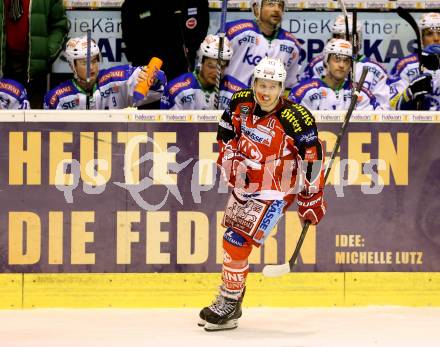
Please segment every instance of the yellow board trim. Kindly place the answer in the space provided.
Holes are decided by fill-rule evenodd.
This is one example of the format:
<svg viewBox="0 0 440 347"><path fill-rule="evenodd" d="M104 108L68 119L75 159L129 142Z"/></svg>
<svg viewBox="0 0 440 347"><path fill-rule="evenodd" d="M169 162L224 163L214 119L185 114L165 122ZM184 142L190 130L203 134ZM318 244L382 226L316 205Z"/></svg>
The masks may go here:
<svg viewBox="0 0 440 347"><path fill-rule="evenodd" d="M23 290L22 282L23 274L0 274L0 309L16 309L22 307L22 288Z"/></svg>
<svg viewBox="0 0 440 347"><path fill-rule="evenodd" d="M113 307L122 308L199 307L209 304L213 299L220 281L220 274L216 273L153 274L121 273L85 274L0 274L0 309L27 308L104 308ZM364 272L360 273L292 273L279 278L265 278L259 273L249 273L247 284L248 289L244 305L248 307L344 307L378 305L423 306L440 306L440 273L387 273Z"/></svg>

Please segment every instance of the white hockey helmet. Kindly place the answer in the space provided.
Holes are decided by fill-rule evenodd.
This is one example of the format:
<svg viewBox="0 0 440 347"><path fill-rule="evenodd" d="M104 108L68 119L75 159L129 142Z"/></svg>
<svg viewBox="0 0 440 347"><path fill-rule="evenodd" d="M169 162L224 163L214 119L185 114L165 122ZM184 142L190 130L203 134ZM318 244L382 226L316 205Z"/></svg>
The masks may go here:
<svg viewBox="0 0 440 347"><path fill-rule="evenodd" d="M347 56L351 58L352 58L353 51L352 48L352 44L348 41L341 39L330 39L324 48L324 63L327 63L329 58L330 54L335 54Z"/></svg>
<svg viewBox="0 0 440 347"><path fill-rule="evenodd" d="M282 90L284 90L284 84L287 74L284 65L280 60L266 57L264 57L257 65L254 70L253 77L253 82L257 79L264 79L281 82Z"/></svg>
<svg viewBox="0 0 440 347"><path fill-rule="evenodd" d="M65 57L72 69L76 79L78 76L75 67L74 61L78 59L82 59L87 58L87 45L88 43L87 36L81 36L83 37L70 38L66 44L66 48L64 52ZM90 58L97 56L99 57L99 61L101 61L100 51L95 41L91 39L90 48Z"/></svg>
<svg viewBox="0 0 440 347"><path fill-rule="evenodd" d="M331 27L331 31L333 38L336 34L341 39L341 35L345 40L346 31L345 16L343 15L338 15ZM362 22L358 20L356 24L356 31L358 43L358 52L361 48L362 44ZM349 34L352 35L353 27L353 20L351 15L349 15L348 18Z"/></svg>
<svg viewBox="0 0 440 347"><path fill-rule="evenodd" d="M423 31L424 29L435 28L440 28L440 13L432 12L428 12L430 13L424 13L419 20L418 25L420 30Z"/></svg>
<svg viewBox="0 0 440 347"><path fill-rule="evenodd" d="M285 8L285 1L283 0L251 0L251 8L254 12L255 15L254 5L255 6L256 4L256 8L258 11L258 15L257 19L260 19L261 10L263 5L263 1L267 2L268 3L278 3L282 5L283 9L284 12Z"/></svg>
<svg viewBox="0 0 440 347"><path fill-rule="evenodd" d="M217 59L219 54L219 49L220 37L217 35L208 34L205 38L201 44L199 51L200 57L207 57ZM222 60L230 60L233 54L233 50L230 42L228 38L224 36L224 42L221 57Z"/></svg>

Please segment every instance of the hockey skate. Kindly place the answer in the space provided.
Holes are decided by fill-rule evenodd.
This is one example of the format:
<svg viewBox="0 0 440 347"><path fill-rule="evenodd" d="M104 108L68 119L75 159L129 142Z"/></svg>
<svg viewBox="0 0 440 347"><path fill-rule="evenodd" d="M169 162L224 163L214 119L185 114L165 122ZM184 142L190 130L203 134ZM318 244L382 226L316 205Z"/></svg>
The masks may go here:
<svg viewBox="0 0 440 347"><path fill-rule="evenodd" d="M221 294L217 295L216 300L209 306L202 309L199 315L200 319L198 325L202 327L207 331L214 331L234 329L238 327L238 320L242 315L242 311L241 306L245 292L245 288L241 296L238 300L231 299L223 296Z"/></svg>

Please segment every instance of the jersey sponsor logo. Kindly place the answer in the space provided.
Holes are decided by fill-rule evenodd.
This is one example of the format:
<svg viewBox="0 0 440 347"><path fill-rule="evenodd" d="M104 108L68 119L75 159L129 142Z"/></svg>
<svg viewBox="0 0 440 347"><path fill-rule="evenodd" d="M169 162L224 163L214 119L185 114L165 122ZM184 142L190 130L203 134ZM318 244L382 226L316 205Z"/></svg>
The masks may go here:
<svg viewBox="0 0 440 347"><path fill-rule="evenodd" d="M0 89L2 89L10 92L18 97L21 93L20 89L13 85L9 83L4 82L0 82Z"/></svg>
<svg viewBox="0 0 440 347"><path fill-rule="evenodd" d="M239 112L239 116L242 118L246 118L249 112L249 107L245 105L240 105Z"/></svg>
<svg viewBox="0 0 440 347"><path fill-rule="evenodd" d="M267 211L263 218L262 222L260 223L259 230L263 230L263 235L270 231L269 227L275 222L277 221L279 216L282 214L282 210L285 204L283 200L275 200L270 206Z"/></svg>
<svg viewBox="0 0 440 347"><path fill-rule="evenodd" d="M397 65L396 69L398 72L406 65L410 63L417 62L418 60L417 56L411 56L406 58L405 58L400 61Z"/></svg>
<svg viewBox="0 0 440 347"><path fill-rule="evenodd" d="M228 229L224 234L224 239L228 242L236 246L243 247L245 240L242 236L236 233L232 230Z"/></svg>
<svg viewBox="0 0 440 347"><path fill-rule="evenodd" d="M262 60L262 56L256 55L255 56L249 53L251 47L248 47L244 55L242 62L251 65L255 66Z"/></svg>
<svg viewBox="0 0 440 347"><path fill-rule="evenodd" d="M76 108L79 104L79 100L77 97L76 99L66 102L62 103L61 105L62 109L72 109Z"/></svg>
<svg viewBox="0 0 440 347"><path fill-rule="evenodd" d="M319 82L316 81L312 81L298 88L294 95L297 97L301 96L307 89L316 88L320 87L319 86Z"/></svg>
<svg viewBox="0 0 440 347"><path fill-rule="evenodd" d="M247 155L250 159L257 161L260 161L263 157L259 149L256 144L251 141L246 135L245 135L240 138L239 147L240 152Z"/></svg>
<svg viewBox="0 0 440 347"><path fill-rule="evenodd" d="M258 39L256 37L249 35L247 35L238 40L238 44L241 45L243 44L241 43L250 43L258 45Z"/></svg>
<svg viewBox="0 0 440 347"><path fill-rule="evenodd" d="M283 44L281 44L280 47L280 52L286 52L290 54L294 51L294 48Z"/></svg>
<svg viewBox="0 0 440 347"><path fill-rule="evenodd" d="M188 78L181 82L179 82L175 84L169 89L169 93L172 94L173 94L178 90L185 87L189 86L191 83L191 78L188 77Z"/></svg>
<svg viewBox="0 0 440 347"><path fill-rule="evenodd" d="M182 96L181 100L182 104L190 104L194 102L195 102L195 96L194 94L190 94L188 95Z"/></svg>
<svg viewBox="0 0 440 347"><path fill-rule="evenodd" d="M250 90L243 90L245 91L240 91L236 93L232 96L231 100L235 100L235 99L243 97L244 98L249 96L251 92Z"/></svg>
<svg viewBox="0 0 440 347"><path fill-rule="evenodd" d="M57 89L50 99L51 100L49 102L51 106L54 106L56 103L58 99L58 97L64 94L70 93L73 90L71 86L67 86L62 88Z"/></svg>
<svg viewBox="0 0 440 347"><path fill-rule="evenodd" d="M187 28L192 30L193 29L197 26L197 22L196 18L192 17L187 20L185 24Z"/></svg>
<svg viewBox="0 0 440 347"><path fill-rule="evenodd" d="M245 126L247 125L243 124L241 126L242 133L249 137L252 141L266 145L266 146L270 146L272 138L271 136L258 130L259 129L249 128Z"/></svg>
<svg viewBox="0 0 440 347"><path fill-rule="evenodd" d="M227 31L227 35L230 36L234 35L235 33L244 29L251 28L253 28L253 23L249 22L245 23L240 23L233 26Z"/></svg>
<svg viewBox="0 0 440 347"><path fill-rule="evenodd" d="M307 109L302 106L303 105L295 104L290 105L299 113L307 126L310 126L314 124L314 119Z"/></svg>
<svg viewBox="0 0 440 347"><path fill-rule="evenodd" d="M275 133L276 134L274 130L259 124L257 125L257 129L271 136L271 137L275 137Z"/></svg>
<svg viewBox="0 0 440 347"><path fill-rule="evenodd" d="M116 90L113 88L109 88L103 91L100 91L100 94L103 99L107 98L113 94L117 94L117 90Z"/></svg>
<svg viewBox="0 0 440 347"><path fill-rule="evenodd" d="M300 137L300 141L302 142L309 143L314 142L317 138L316 133L313 131L309 131L308 133L304 134Z"/></svg>
<svg viewBox="0 0 440 347"><path fill-rule="evenodd" d="M229 90L233 92L235 92L239 91L243 89L244 88L240 86L233 83L229 81L225 81L224 85L225 89Z"/></svg>
<svg viewBox="0 0 440 347"><path fill-rule="evenodd" d="M101 77L99 82L102 84L109 80L109 79L114 78L123 78L124 76L124 71L122 70L114 70L116 71L111 71L105 74Z"/></svg>
<svg viewBox="0 0 440 347"><path fill-rule="evenodd" d="M295 133L303 131L300 123L298 119L293 111L289 109L284 109L281 113L281 118L285 118L293 127L293 129Z"/></svg>

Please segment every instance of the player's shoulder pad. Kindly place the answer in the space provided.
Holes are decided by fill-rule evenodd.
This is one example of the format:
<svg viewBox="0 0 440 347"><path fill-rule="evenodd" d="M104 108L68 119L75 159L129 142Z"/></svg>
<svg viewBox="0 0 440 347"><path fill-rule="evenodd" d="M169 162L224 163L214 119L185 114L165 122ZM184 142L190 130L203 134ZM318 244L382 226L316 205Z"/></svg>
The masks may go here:
<svg viewBox="0 0 440 347"><path fill-rule="evenodd" d="M324 57L323 55L319 55L315 57L314 57L309 63L307 67L307 68L311 68L311 70L314 66L323 61Z"/></svg>
<svg viewBox="0 0 440 347"><path fill-rule="evenodd" d="M98 86L103 86L111 82L118 81L123 81L128 79L131 74L134 70L134 69L131 65L125 64L127 65L121 65L102 70L99 72L98 77Z"/></svg>
<svg viewBox="0 0 440 347"><path fill-rule="evenodd" d="M70 95L79 91L75 86L72 81L73 80L69 80L62 83L53 89L48 92L45 97L45 103L52 108L56 108L57 105L60 99L65 96Z"/></svg>
<svg viewBox="0 0 440 347"><path fill-rule="evenodd" d="M230 75L225 75L222 82L222 89L230 92L233 93L243 90L248 88L249 87L237 79Z"/></svg>
<svg viewBox="0 0 440 347"><path fill-rule="evenodd" d="M225 31L226 35L230 40L232 39L241 33L249 30L256 31L258 30L258 27L255 21L243 19L244 20L239 20L226 23L225 27Z"/></svg>
<svg viewBox="0 0 440 347"><path fill-rule="evenodd" d="M179 76L172 80L167 84L166 89L168 90L168 94L175 96L175 95L179 94L183 90L192 88L195 84L196 80L193 74L189 72Z"/></svg>
<svg viewBox="0 0 440 347"><path fill-rule="evenodd" d="M16 81L8 79L0 79L0 92L2 92L10 95L18 99L24 90L24 88L22 84Z"/></svg>
<svg viewBox="0 0 440 347"><path fill-rule="evenodd" d="M397 61L395 66L393 69L394 74L400 74L404 68L408 65L412 63L417 63L418 61L417 53L416 55L415 53L401 59L398 61Z"/></svg>
<svg viewBox="0 0 440 347"><path fill-rule="evenodd" d="M234 105L245 102L252 102L254 101L253 90L250 88L246 88L248 89L243 89L237 92L236 92L232 95L230 105L229 105L231 109L234 109Z"/></svg>
<svg viewBox="0 0 440 347"><path fill-rule="evenodd" d="M305 81L299 83L296 87L292 89L290 95L294 96L296 98L300 98L304 96L309 90L313 89L318 88L322 85L322 81L318 78L310 78L310 79L303 80Z"/></svg>
<svg viewBox="0 0 440 347"><path fill-rule="evenodd" d="M312 114L308 109L301 105L291 101L285 100L285 106L278 112L279 116L279 119L285 130L288 135L293 137L306 130L316 125L315 119Z"/></svg>
<svg viewBox="0 0 440 347"><path fill-rule="evenodd" d="M297 48L301 48L302 44L301 43L294 34L285 30L281 28L278 33L278 38L286 40L291 41L296 44Z"/></svg>

